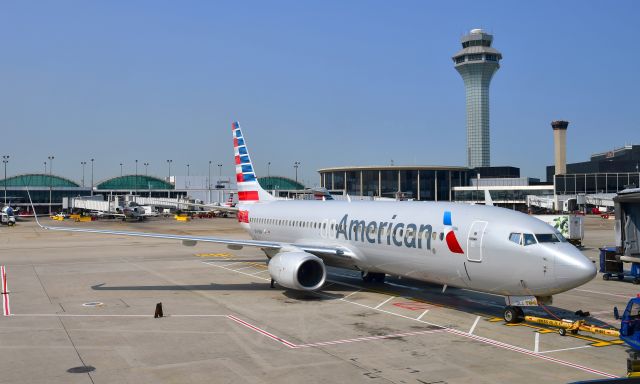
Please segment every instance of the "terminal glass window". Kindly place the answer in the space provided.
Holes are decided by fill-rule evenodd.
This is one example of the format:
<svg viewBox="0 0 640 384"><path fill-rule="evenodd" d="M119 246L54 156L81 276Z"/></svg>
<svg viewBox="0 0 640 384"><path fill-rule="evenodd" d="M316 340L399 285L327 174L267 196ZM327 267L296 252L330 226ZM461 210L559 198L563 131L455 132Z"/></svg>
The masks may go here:
<svg viewBox="0 0 640 384"><path fill-rule="evenodd" d="M420 173L420 200L424 200L433 201L435 200L435 170L421 170Z"/></svg>
<svg viewBox="0 0 640 384"><path fill-rule="evenodd" d="M467 57L469 61L481 61L483 57L482 56L484 55L480 54L471 54L467 56Z"/></svg>
<svg viewBox="0 0 640 384"><path fill-rule="evenodd" d="M393 198L398 190L399 189L398 184L398 170L383 170L380 172L381 182L381 193L382 197L386 197Z"/></svg>
<svg viewBox="0 0 640 384"><path fill-rule="evenodd" d="M360 183L360 171L347 171L346 174L346 179L345 181L347 194L355 196L361 196Z"/></svg>
<svg viewBox="0 0 640 384"><path fill-rule="evenodd" d="M344 172L334 172L333 175L334 189L337 190L345 190Z"/></svg>
<svg viewBox="0 0 640 384"><path fill-rule="evenodd" d="M407 198L417 198L417 192L418 187L417 183L418 171L412 170L408 170L404 171L400 171L400 180L401 192L403 192Z"/></svg>
<svg viewBox="0 0 640 384"><path fill-rule="evenodd" d="M377 171L362 171L363 187L362 196L378 196L378 186L379 178L378 180L379 172Z"/></svg>
<svg viewBox="0 0 640 384"><path fill-rule="evenodd" d="M450 172L441 170L437 172L437 201L449 201L450 199L449 193L450 189L449 180Z"/></svg>
<svg viewBox="0 0 640 384"><path fill-rule="evenodd" d="M465 61L465 56L461 56L456 58L456 63L461 63Z"/></svg>

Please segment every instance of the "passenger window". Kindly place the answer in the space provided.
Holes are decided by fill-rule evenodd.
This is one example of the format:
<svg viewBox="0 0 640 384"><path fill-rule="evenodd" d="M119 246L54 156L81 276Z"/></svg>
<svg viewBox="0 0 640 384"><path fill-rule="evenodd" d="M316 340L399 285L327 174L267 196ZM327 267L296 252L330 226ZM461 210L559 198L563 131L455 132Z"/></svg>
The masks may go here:
<svg viewBox="0 0 640 384"><path fill-rule="evenodd" d="M521 244L521 234L519 233L511 233L509 237L509 240L517 244Z"/></svg>
<svg viewBox="0 0 640 384"><path fill-rule="evenodd" d="M536 240L534 236L531 234L524 234L524 245L526 246L534 244L536 244Z"/></svg>

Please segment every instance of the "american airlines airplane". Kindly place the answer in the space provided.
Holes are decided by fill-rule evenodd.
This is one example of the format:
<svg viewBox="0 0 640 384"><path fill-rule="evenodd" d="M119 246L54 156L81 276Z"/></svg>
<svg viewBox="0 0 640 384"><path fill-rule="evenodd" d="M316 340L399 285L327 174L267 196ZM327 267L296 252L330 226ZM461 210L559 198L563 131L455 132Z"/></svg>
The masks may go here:
<svg viewBox="0 0 640 384"><path fill-rule="evenodd" d="M304 201L278 200L261 188L257 180L244 137L238 122L233 122L232 127L239 201L237 215L239 223L251 236L252 240L242 240L182 235L42 226L47 230L95 233L180 240L186 245L194 245L198 242L226 244L230 249L257 247L263 250L268 258L268 270L273 280L285 288L304 291L314 291L322 288L327 274L325 265L361 271L362 279L368 282L383 282L386 275L399 276L443 285L443 290L450 286L505 296L504 319L509 322L519 321L523 315L522 307L550 303L552 295L577 287L591 280L597 274L594 264L572 245L568 243L556 229L537 219L522 213L498 207L444 202Z"/></svg>

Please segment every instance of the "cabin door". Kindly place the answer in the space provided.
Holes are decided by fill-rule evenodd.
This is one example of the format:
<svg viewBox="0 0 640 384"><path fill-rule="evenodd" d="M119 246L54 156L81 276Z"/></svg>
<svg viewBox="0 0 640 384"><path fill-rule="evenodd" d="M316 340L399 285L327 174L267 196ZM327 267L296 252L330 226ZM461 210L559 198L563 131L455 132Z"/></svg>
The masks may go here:
<svg viewBox="0 0 640 384"><path fill-rule="evenodd" d="M471 226L468 236L467 247L467 260L474 262L481 262L483 255L483 238L487 222L483 221L474 221Z"/></svg>

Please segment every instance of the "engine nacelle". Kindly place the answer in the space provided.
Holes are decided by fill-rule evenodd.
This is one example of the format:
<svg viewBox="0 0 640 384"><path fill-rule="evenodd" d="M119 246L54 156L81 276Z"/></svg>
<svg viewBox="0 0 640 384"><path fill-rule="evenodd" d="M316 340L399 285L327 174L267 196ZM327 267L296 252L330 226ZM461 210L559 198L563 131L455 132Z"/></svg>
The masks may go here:
<svg viewBox="0 0 640 384"><path fill-rule="evenodd" d="M325 281L326 275L325 265L321 259L309 253L300 251L293 251L291 252L281 252L272 257L268 265L268 269L271 276L279 285L292 289L306 291L314 291L322 287Z"/></svg>

